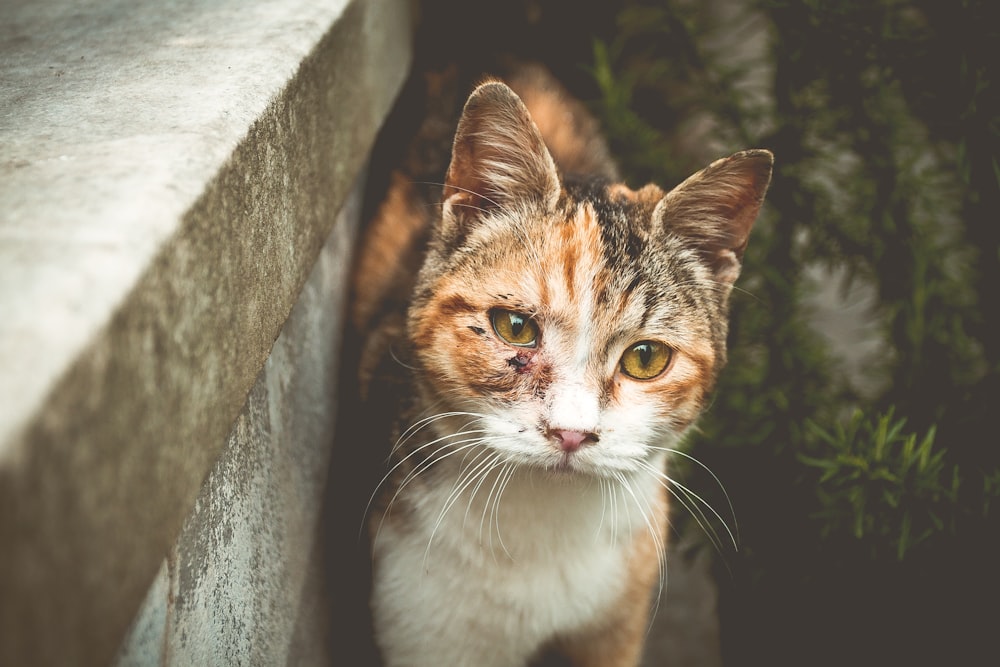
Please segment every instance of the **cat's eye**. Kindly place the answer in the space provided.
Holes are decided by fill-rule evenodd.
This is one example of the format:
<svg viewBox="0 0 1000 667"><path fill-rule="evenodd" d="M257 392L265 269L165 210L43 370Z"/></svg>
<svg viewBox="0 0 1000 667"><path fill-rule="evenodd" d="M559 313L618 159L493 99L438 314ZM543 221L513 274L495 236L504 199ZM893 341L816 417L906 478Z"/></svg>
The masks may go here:
<svg viewBox="0 0 1000 667"><path fill-rule="evenodd" d="M660 342L647 340L636 343L629 347L622 356L620 362L621 371L627 376L640 380L648 380L659 376L669 364L672 357L672 349Z"/></svg>
<svg viewBox="0 0 1000 667"><path fill-rule="evenodd" d="M491 320L494 331L503 340L512 345L520 347L536 347L539 329L537 325L530 317L511 311L498 309L491 312Z"/></svg>

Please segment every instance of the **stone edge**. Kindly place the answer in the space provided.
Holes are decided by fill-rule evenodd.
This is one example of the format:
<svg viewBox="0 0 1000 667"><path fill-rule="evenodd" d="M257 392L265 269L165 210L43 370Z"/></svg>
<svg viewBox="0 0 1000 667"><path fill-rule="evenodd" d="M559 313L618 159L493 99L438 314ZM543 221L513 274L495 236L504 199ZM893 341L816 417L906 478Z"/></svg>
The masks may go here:
<svg viewBox="0 0 1000 667"><path fill-rule="evenodd" d="M0 571L0 664L106 664L114 653L193 502L294 303L406 74L411 56L413 13L409 0L354 0L259 119L180 224L180 229L158 255L109 324L57 384L40 415L18 436L23 453L18 466L0 471Z"/></svg>

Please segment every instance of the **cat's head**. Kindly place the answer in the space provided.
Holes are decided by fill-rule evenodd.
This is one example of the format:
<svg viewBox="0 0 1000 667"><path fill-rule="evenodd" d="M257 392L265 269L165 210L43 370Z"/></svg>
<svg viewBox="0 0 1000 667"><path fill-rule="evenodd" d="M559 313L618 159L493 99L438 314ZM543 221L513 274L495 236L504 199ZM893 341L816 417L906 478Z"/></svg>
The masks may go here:
<svg viewBox="0 0 1000 667"><path fill-rule="evenodd" d="M770 178L773 155L763 150L744 151L714 163L667 193L652 185L634 191L619 183L577 182L560 174L525 106L510 88L497 81L480 85L469 98L458 127L443 193L443 204L409 315L408 332L426 402L439 412L464 413L461 425L508 461L546 468L600 474L636 470L660 447L673 445L700 414L725 358L728 296L739 273L743 252Z"/></svg>

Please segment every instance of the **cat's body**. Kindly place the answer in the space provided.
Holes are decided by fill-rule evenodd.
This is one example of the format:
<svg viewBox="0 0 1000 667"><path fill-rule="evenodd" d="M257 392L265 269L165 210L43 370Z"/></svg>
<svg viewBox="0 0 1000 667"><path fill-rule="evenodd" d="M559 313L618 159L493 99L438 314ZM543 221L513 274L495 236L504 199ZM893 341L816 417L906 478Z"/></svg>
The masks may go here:
<svg viewBox="0 0 1000 667"><path fill-rule="evenodd" d="M459 123L439 209L426 200L412 174L398 173L367 234L355 275L355 322L366 338L360 374L368 414L382 415L382 436L358 446L392 447L387 474L375 497L369 519L374 571L372 604L377 642L387 665L523 665L545 653L557 653L577 665L636 665L641 653L653 591L662 574L667 508L666 458L702 409L725 357L727 298L770 175L770 153L748 151L718 162L667 194L653 185L635 192L613 181L615 170L590 118L537 69L525 69L511 81L521 98L504 84L489 81L473 91Z"/></svg>

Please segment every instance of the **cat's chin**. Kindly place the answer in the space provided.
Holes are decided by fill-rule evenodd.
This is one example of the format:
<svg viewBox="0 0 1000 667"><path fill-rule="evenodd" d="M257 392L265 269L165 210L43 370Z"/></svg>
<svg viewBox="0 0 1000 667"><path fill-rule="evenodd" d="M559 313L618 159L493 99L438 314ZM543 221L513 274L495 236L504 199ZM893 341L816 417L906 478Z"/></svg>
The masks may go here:
<svg viewBox="0 0 1000 667"><path fill-rule="evenodd" d="M570 465L565 466L557 465L551 465L541 468L536 474L543 480L545 485L562 486L577 486L588 487L596 480L598 476L591 472L582 470L578 467Z"/></svg>
<svg viewBox="0 0 1000 667"><path fill-rule="evenodd" d="M557 476L581 475L586 474L577 457L570 453L565 453L553 464L546 466L546 470Z"/></svg>
<svg viewBox="0 0 1000 667"><path fill-rule="evenodd" d="M617 469L613 470L595 463L577 455L569 453L564 453L554 460L550 459L536 464L532 467L539 468L551 478L566 481L583 480L592 481L599 478L614 478L616 471L619 475L625 471Z"/></svg>

